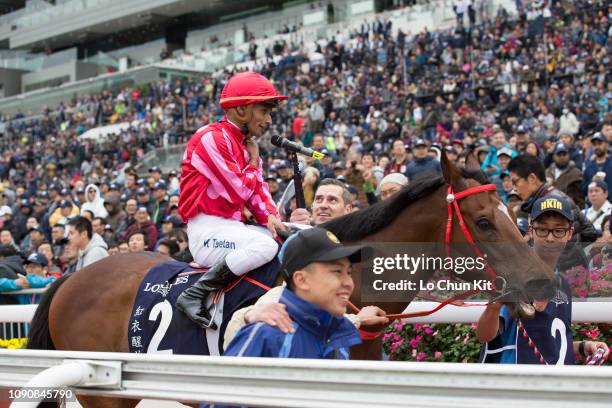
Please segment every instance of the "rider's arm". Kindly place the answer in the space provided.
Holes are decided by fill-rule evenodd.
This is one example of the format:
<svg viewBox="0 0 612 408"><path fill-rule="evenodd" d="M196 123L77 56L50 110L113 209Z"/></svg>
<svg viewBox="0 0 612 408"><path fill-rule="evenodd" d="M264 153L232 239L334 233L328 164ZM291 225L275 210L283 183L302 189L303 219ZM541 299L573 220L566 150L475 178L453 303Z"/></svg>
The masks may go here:
<svg viewBox="0 0 612 408"><path fill-rule="evenodd" d="M276 205L274 203L270 194L268 185L263 180L260 171L257 175L257 183L253 193L246 203L247 207L259 224L267 225L269 215L274 215L275 217L280 218Z"/></svg>
<svg viewBox="0 0 612 408"><path fill-rule="evenodd" d="M247 164L244 168L241 168L236 160L235 155L244 154L241 152L233 152L226 141L223 132L212 131L202 137L201 142L197 144L192 156L191 162L195 169L211 180L218 194L231 203L235 203L246 202L252 195L258 183L257 176L259 168L251 164Z"/></svg>
<svg viewBox="0 0 612 408"><path fill-rule="evenodd" d="M488 305L479 319L476 331L478 340L482 343L488 342L494 339L498 335L500 326L500 317L499 313L502 305L499 303L492 303Z"/></svg>

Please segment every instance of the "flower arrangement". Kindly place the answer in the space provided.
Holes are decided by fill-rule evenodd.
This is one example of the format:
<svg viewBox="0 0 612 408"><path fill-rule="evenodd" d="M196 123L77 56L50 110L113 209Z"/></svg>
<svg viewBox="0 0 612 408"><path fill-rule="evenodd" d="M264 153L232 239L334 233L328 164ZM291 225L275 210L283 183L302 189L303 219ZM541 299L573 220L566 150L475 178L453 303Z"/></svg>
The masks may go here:
<svg viewBox="0 0 612 408"><path fill-rule="evenodd" d="M599 269L587 269L582 266L578 266L570 269L562 274L572 288L572 297L581 299L591 297L607 297L612 296L612 264L609 264Z"/></svg>
<svg viewBox="0 0 612 408"><path fill-rule="evenodd" d="M475 337L475 324L470 325L460 324L405 324L401 322L393 323L383 337L383 347L390 360L417 361L464 362L477 362L481 345Z"/></svg>
<svg viewBox="0 0 612 408"><path fill-rule="evenodd" d="M7 340L0 339L0 348L11 349L18 349L25 348L25 347L27 343L27 338L14 338L12 339L5 339Z"/></svg>

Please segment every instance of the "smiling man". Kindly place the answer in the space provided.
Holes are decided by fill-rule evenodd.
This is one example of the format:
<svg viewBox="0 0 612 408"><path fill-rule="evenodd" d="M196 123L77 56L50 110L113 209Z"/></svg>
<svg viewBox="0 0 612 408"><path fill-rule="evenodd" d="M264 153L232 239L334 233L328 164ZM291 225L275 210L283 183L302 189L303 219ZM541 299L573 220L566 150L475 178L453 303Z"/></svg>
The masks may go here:
<svg viewBox="0 0 612 408"><path fill-rule="evenodd" d="M295 224L318 225L330 220L335 219L352 212L351 197L349 192L345 184L339 180L327 178L322 180L315 192L315 196L312 205L312 217L308 210L300 208L294 210L291 214L290 222Z"/></svg>
<svg viewBox="0 0 612 408"><path fill-rule="evenodd" d="M287 284L281 295L279 302L286 307L289 316L293 321L293 331L287 333L275 325L258 322L243 327L230 344L224 355L229 356L348 359L349 347L361 343L359 333L353 324L344 316L354 285L351 273L351 264L359 262L370 254L369 248L362 246L343 246L332 233L318 226L295 234L288 239L281 251L280 257L282 262L281 271Z"/></svg>
<svg viewBox="0 0 612 408"><path fill-rule="evenodd" d="M259 156L258 140L268 129L272 122L271 114L278 102L288 98L278 94L272 83L261 75L254 72L243 72L235 75L228 80L221 94L220 104L227 115L219 122L198 129L189 142L182 163L182 172L180 181L179 210L182 219L186 221L190 252L197 263L210 268L194 285L183 292L176 303L178 309L203 328L214 327L209 311L202 306L209 294L225 286L233 277L242 275L265 264L274 258L278 248L275 228L284 229L266 183L262 175L262 162ZM259 225L246 225L245 208L249 210ZM214 242L225 242L224 246L210 245Z"/></svg>

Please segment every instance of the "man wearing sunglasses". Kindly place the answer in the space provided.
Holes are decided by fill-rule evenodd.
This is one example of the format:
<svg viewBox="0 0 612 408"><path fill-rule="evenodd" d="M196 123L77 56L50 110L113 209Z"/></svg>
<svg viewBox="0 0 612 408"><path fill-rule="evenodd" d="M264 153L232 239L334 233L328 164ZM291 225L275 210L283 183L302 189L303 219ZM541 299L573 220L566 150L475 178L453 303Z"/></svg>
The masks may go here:
<svg viewBox="0 0 612 408"><path fill-rule="evenodd" d="M604 342L586 341L574 341L571 326L572 300L571 289L566 280L559 276L561 286L553 299L534 299L532 305L535 310L534 319L522 319L526 331L535 344L548 365L561 364L574 364L574 355L579 354L584 357L593 354L600 348L604 349L606 359L609 353L608 347ZM516 364L541 364L540 358L534 352L518 327L518 321L510 315L507 307L497 303L491 303L485 310L479 320L477 328L477 336L481 342L486 343L481 354L481 361L489 363ZM569 201L564 197L554 195L541 198L534 202L530 216L531 220L528 233L532 238L534 250L543 261L558 271L558 261L573 233L573 215Z"/></svg>

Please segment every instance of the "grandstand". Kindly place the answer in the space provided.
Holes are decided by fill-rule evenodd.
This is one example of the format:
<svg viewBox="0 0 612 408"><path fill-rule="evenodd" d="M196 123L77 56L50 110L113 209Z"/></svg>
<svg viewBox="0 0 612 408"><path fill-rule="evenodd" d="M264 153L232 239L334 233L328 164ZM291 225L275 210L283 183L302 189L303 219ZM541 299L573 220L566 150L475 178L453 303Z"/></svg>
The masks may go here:
<svg viewBox="0 0 612 408"><path fill-rule="evenodd" d="M285 1L225 2L218 1L134 0L127 1L107 0L29 0L24 2L5 2L4 14L0 15L0 112L11 115L21 112L38 111L45 106L53 109L66 99L107 89L115 91L123 87L208 73L249 60L249 38L257 41L256 59L262 59L266 48L283 41L296 44L303 43L314 51L316 40L333 36L338 30L343 31L359 26L364 19L373 19L375 12L386 12L395 2L374 0L339 0L331 2L318 2L302 0ZM455 21L450 1L434 0L406 9L395 9L385 13L393 22L394 28L402 27L416 33L426 27L445 28ZM499 5L513 1L495 1Z"/></svg>

